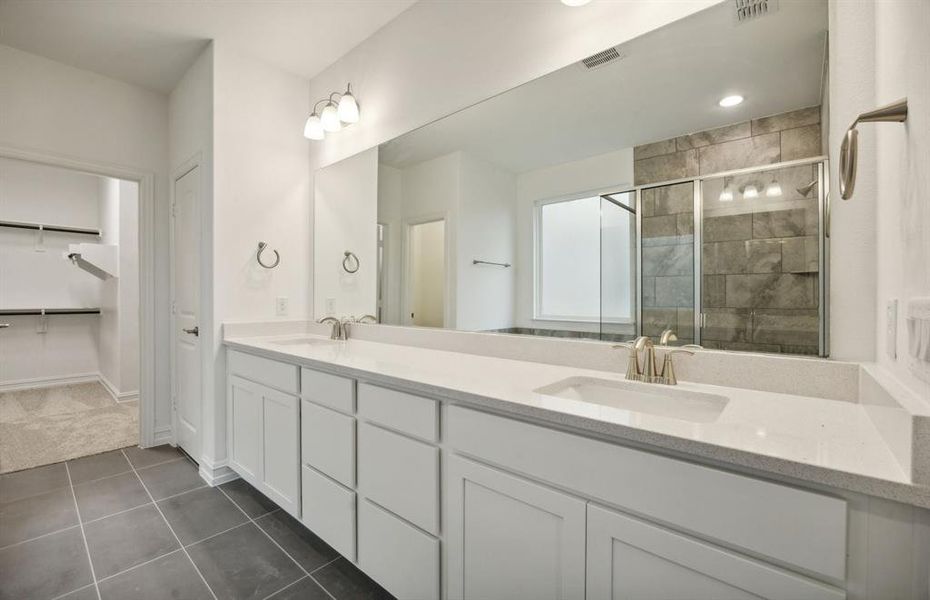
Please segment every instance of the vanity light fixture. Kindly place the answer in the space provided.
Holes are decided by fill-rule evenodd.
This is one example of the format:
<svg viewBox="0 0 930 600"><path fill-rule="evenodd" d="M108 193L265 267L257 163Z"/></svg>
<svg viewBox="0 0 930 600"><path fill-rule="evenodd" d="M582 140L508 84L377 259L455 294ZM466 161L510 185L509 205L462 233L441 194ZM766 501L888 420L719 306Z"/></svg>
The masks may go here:
<svg viewBox="0 0 930 600"><path fill-rule="evenodd" d="M771 198L778 197L782 196L782 189L780 185L774 177L766 188L766 196Z"/></svg>
<svg viewBox="0 0 930 600"><path fill-rule="evenodd" d="M726 108L733 107L741 104L744 100L743 96L739 95L731 95L723 98L718 102L719 106Z"/></svg>
<svg viewBox="0 0 930 600"><path fill-rule="evenodd" d="M344 126L359 122L360 116L359 106L355 97L351 92L350 83L344 93L334 92L324 99L316 103L312 112L305 123L304 132L305 137L312 140L323 140L326 133L338 132Z"/></svg>
<svg viewBox="0 0 930 600"><path fill-rule="evenodd" d="M565 5L571 7L579 7L588 4L591 0L560 0Z"/></svg>
<svg viewBox="0 0 930 600"><path fill-rule="evenodd" d="M743 189L742 193L744 199L753 199L758 198L759 194L758 188L753 184L747 184Z"/></svg>
<svg viewBox="0 0 930 600"><path fill-rule="evenodd" d="M718 200L720 202L731 202L734 198L733 191L729 183L729 180L725 178L724 183L724 187L719 195Z"/></svg>

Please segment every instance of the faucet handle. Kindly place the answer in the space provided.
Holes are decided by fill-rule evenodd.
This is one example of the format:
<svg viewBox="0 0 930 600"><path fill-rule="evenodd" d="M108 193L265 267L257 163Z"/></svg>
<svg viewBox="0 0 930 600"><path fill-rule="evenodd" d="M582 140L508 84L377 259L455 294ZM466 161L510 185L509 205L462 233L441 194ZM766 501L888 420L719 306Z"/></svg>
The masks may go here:
<svg viewBox="0 0 930 600"><path fill-rule="evenodd" d="M670 342L679 340L674 330L670 329L665 329L661 334L659 342L659 346L667 346Z"/></svg>
<svg viewBox="0 0 930 600"><path fill-rule="evenodd" d="M672 355L679 353L694 355L693 351L683 348L676 348L665 351L663 365L659 379L661 383L668 385L677 385L677 380L674 369L674 363L672 357Z"/></svg>
<svg viewBox="0 0 930 600"><path fill-rule="evenodd" d="M629 349L629 356L628 365L625 377L628 380L632 380L637 381L642 379L642 371L640 367L638 355L640 354L635 343L626 342L617 344L611 346L612 349Z"/></svg>

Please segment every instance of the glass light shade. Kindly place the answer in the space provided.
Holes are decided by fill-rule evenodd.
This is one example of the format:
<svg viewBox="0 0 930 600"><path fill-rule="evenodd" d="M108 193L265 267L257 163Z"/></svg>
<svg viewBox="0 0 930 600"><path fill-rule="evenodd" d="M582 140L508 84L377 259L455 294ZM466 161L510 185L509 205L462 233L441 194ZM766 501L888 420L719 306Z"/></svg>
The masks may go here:
<svg viewBox="0 0 930 600"><path fill-rule="evenodd" d="M342 128L342 124L339 118L337 108L333 103L329 103L322 110L320 117L323 129L327 132L334 132L338 131Z"/></svg>
<svg viewBox="0 0 930 600"><path fill-rule="evenodd" d="M337 111L339 119L344 123L350 124L358 122L360 117L358 104L352 93L346 92L341 98L339 102Z"/></svg>
<svg viewBox="0 0 930 600"><path fill-rule="evenodd" d="M782 196L782 189L780 185L777 181L773 180L766 188L766 197L778 197Z"/></svg>
<svg viewBox="0 0 930 600"><path fill-rule="evenodd" d="M304 135L307 139L316 140L323 140L325 136L325 132L319 115L312 113L305 123Z"/></svg>
<svg viewBox="0 0 930 600"><path fill-rule="evenodd" d="M719 106L726 108L736 106L742 103L744 99L741 95L731 95L723 98L718 102Z"/></svg>
<svg viewBox="0 0 930 600"><path fill-rule="evenodd" d="M733 201L733 194L732 190L728 184L721 192L718 198L719 202L729 202Z"/></svg>
<svg viewBox="0 0 930 600"><path fill-rule="evenodd" d="M750 184L744 187L743 193L743 197L747 199L752 199L757 198L759 194L758 189L755 185Z"/></svg>

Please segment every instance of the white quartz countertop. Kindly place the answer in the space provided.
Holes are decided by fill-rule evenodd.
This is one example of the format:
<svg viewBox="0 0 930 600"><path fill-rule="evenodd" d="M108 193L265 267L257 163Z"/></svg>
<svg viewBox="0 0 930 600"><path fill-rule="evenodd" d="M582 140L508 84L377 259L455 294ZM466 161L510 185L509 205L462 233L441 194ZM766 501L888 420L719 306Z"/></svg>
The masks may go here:
<svg viewBox="0 0 930 600"><path fill-rule="evenodd" d="M330 342L325 336L292 336L226 338L225 343L231 348L375 383L393 385L460 404L530 419L620 442L663 451L667 454L690 457L872 495L930 508L930 488L914 485L876 429L862 405L850 402L684 382L679 382L678 389L726 395L729 401L716 421L698 423L537 393L532 390L572 377L590 377L623 382L623 374L360 340ZM319 344L279 343L309 337L324 342Z"/></svg>

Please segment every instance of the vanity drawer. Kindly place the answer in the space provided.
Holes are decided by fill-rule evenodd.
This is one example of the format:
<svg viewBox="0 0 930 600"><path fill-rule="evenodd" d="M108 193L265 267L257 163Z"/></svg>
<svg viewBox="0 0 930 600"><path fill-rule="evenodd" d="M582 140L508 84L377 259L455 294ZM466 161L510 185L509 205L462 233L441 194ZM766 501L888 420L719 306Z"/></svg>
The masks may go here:
<svg viewBox="0 0 930 600"><path fill-rule="evenodd" d="M430 533L439 534L439 449L422 442L388 431L367 423L358 423L358 487L359 493Z"/></svg>
<svg viewBox="0 0 930 600"><path fill-rule="evenodd" d="M355 412L355 380L309 369L303 367L300 372L301 382L301 396L318 404L326 406L342 412L351 414Z"/></svg>
<svg viewBox="0 0 930 600"><path fill-rule="evenodd" d="M302 462L318 470L346 486L355 487L355 418L315 404L302 399L301 432Z"/></svg>
<svg viewBox="0 0 930 600"><path fill-rule="evenodd" d="M397 598L431 600L440 598L440 549L438 540L408 524L367 500L362 500L359 505L358 524L358 563L361 569Z"/></svg>
<svg viewBox="0 0 930 600"><path fill-rule="evenodd" d="M228 350L227 355L227 369L229 374L237 376L293 394L298 394L298 369L296 365L292 365L261 357L232 350Z"/></svg>
<svg viewBox="0 0 930 600"><path fill-rule="evenodd" d="M311 468L304 466L302 470L302 522L317 535L341 554L352 561L356 560L356 494Z"/></svg>
<svg viewBox="0 0 930 600"><path fill-rule="evenodd" d="M358 412L359 416L393 429L430 442L439 442L439 426L438 405L436 401L406 393L365 383L358 383Z"/></svg>
<svg viewBox="0 0 930 600"><path fill-rule="evenodd" d="M838 580L845 578L847 523L847 506L843 499L687 462L456 406L449 406L445 415L444 434L450 447L500 466L579 493L707 538Z"/></svg>

